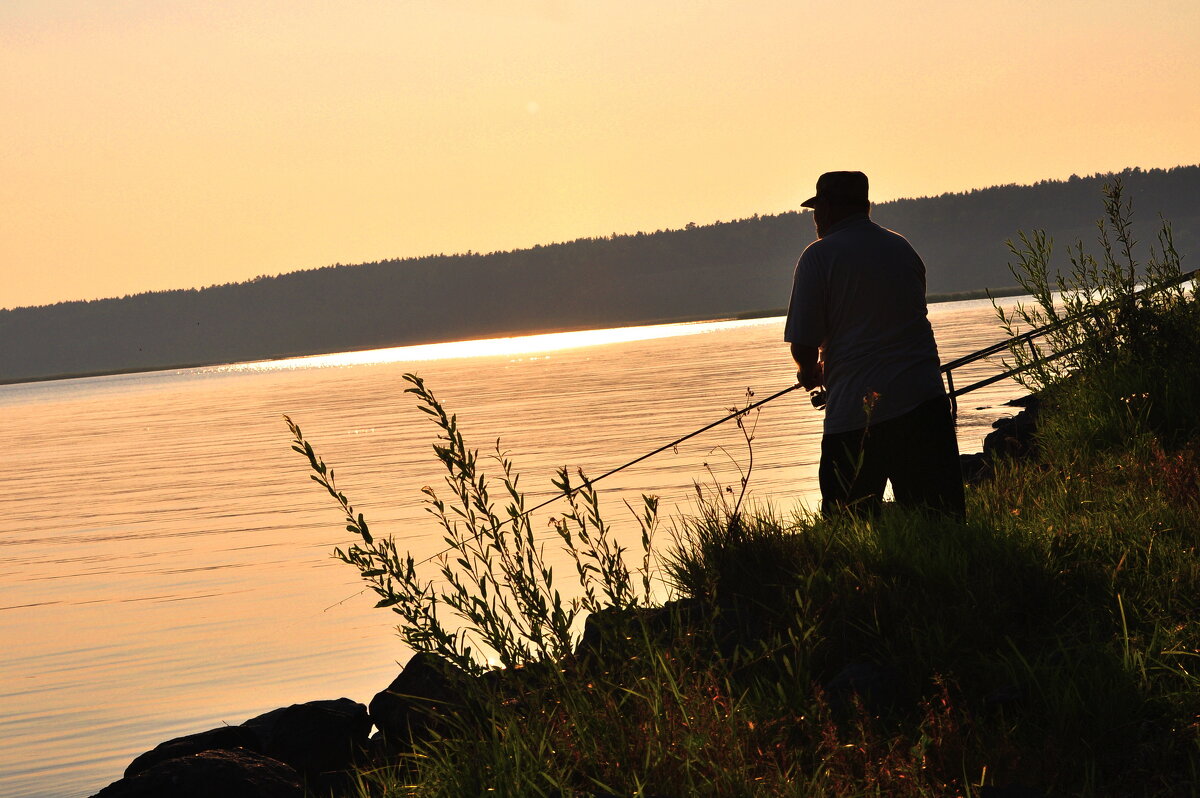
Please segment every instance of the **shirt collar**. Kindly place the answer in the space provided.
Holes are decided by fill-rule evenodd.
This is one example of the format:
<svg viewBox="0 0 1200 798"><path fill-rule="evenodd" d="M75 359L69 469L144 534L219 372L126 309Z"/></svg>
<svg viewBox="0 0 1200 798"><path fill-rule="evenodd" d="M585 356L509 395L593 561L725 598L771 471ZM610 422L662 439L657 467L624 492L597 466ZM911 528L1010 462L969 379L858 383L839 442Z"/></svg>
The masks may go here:
<svg viewBox="0 0 1200 798"><path fill-rule="evenodd" d="M857 223L865 221L869 221L869 213L864 212L851 215L843 219L834 225L826 232L825 236L829 235Z"/></svg>

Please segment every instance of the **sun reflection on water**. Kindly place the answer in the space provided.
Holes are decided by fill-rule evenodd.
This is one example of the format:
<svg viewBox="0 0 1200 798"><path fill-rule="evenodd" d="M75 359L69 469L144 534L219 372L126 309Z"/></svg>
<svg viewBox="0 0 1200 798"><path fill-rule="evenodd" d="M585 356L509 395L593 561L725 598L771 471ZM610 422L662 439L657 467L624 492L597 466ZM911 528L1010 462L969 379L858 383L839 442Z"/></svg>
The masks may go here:
<svg viewBox="0 0 1200 798"><path fill-rule="evenodd" d="M737 327L779 323L774 317L733 321L715 321L676 323L619 328L586 330L394 347L225 365L203 370L218 372L264 372L288 370L339 367L491 356L524 356L587 347L684 336Z"/></svg>

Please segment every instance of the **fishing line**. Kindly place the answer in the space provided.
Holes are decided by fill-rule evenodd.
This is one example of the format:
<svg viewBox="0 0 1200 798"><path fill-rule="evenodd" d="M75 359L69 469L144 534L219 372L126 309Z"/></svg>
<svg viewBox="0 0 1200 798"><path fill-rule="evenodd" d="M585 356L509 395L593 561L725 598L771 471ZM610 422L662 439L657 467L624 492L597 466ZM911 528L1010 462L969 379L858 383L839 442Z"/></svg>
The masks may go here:
<svg viewBox="0 0 1200 798"><path fill-rule="evenodd" d="M952 373L955 369L1014 346L1018 342L1026 342L1069 324L1075 323L1115 304L1115 300L1110 300L1078 313L1009 338L1001 342L940 366L939 372L945 375L949 386L947 392L957 416L957 397L1030 368L1030 363L959 389L954 389ZM763 399L736 410L717 420L591 479L585 477L579 486L560 492L531 508L500 522L495 528L497 530L507 524L521 519L559 500L570 496L600 481L731 420L742 416L770 402L802 387L800 383L796 383ZM1200 269L1191 271L1159 285L1146 287L1131 295L1131 299L1178 285L1189 279L1198 279ZM826 396L823 388L809 393L814 408L824 409ZM443 556L457 547L450 546L416 564L424 564ZM1046 361L1070 353L1072 349L1040 358L1034 352L1034 361Z"/></svg>
<svg viewBox="0 0 1200 798"><path fill-rule="evenodd" d="M949 388L947 392L957 416L957 397L1030 368L1033 364L1027 364L956 390L953 384L952 370L1012 347L1019 342L1027 342L1067 325L1072 324L1115 305L1116 300L1109 300L1078 313L1012 337L940 366L939 371L946 376ZM580 486L559 493L529 509L500 523L496 529L522 518L561 499L572 495L580 490L735 418L742 416L784 395L802 387L800 383L796 383L766 398L750 404L694 431L592 479L585 478ZM1161 284L1144 288L1134 293L1130 298L1135 298L1174 286L1200 275L1200 270L1194 270ZM815 408L824 410L826 395L823 388L811 392L810 397ZM1068 354L1079 347L1075 347L1046 357L1034 357L1034 361L1046 361ZM456 547L449 547L418 563L423 564L442 556Z"/></svg>
<svg viewBox="0 0 1200 798"><path fill-rule="evenodd" d="M504 520L497 525L496 529L525 517L561 499L569 496L604 479L697 436L733 419L743 416L785 395L802 387L800 383L796 383L765 398L733 411L723 417L591 479L585 478L581 485L559 493L521 513ZM450 546L415 564L422 565L443 556L456 547ZM823 391L814 391L811 395L813 406L819 409L823 408ZM327 607L323 612L327 611L371 589L364 588L355 594Z"/></svg>
<svg viewBox="0 0 1200 798"><path fill-rule="evenodd" d="M667 450L733 419L743 416L770 402L802 387L798 382L765 398L733 411L725 416L593 478L583 478L582 484L554 495L531 508L509 518L497 525L495 529L524 518L536 511L592 485L599 481L615 474ZM417 563L419 565L425 564L442 556L456 548L452 545Z"/></svg>

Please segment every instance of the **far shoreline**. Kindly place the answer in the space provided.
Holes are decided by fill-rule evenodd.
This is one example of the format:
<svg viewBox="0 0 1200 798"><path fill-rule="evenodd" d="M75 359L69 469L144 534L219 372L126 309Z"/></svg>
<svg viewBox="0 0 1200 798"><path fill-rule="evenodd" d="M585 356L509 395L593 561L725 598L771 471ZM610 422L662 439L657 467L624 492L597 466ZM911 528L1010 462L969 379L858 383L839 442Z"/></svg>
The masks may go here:
<svg viewBox="0 0 1200 798"><path fill-rule="evenodd" d="M118 369L34 376L11 379L0 378L0 386L137 374L145 374L232 365L236 363L270 363L294 358L335 354L346 351L366 351L338 349L322 351L309 351L280 354L262 359L243 361L220 360L180 363L146 367L142 366ZM632 324L623 324L619 327L745 320L786 315L786 307L730 314L714 318L706 316L690 316L648 320ZM1016 296L1027 293L1017 285L996 289L980 289L958 292L931 294L926 297L927 304ZM498 331L487 338L513 337L609 328L590 326L570 326L568 327L544 328ZM395 343L390 346L400 347L445 343L452 343L456 339L446 340L417 340ZM487 340L483 339L462 339L467 340ZM388 347L370 347L375 349Z"/></svg>

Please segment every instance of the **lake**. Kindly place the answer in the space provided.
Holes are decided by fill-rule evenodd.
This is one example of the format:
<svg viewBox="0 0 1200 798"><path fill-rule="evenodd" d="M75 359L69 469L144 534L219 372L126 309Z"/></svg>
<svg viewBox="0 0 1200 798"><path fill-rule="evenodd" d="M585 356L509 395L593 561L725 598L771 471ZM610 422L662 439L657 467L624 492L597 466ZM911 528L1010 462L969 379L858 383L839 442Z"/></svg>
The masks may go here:
<svg viewBox="0 0 1200 798"><path fill-rule="evenodd" d="M171 737L232 723L289 703L345 696L364 703L389 684L408 655L395 636L393 614L374 608L352 568L332 559L332 547L351 543L336 504L309 479L305 460L292 451L283 413L298 422L376 535L390 534L421 559L442 547L439 530L422 505L421 486L442 484L431 446L436 429L405 391L404 372L418 372L458 420L469 444L485 453L499 441L515 462L531 504L553 495L549 479L560 464L597 475L715 420L746 401L748 388L760 399L795 382L779 318L655 326L423 346L207 368L0 386L0 448L7 460L0 474L0 632L5 650L0 678L0 796L87 796L116 779L136 755ZM623 503L647 492L660 496L666 546L671 518L693 511L694 482L736 484L749 452L732 422L598 483L606 515L636 548L637 527ZM755 432L751 498L786 514L815 509L821 414L799 390L761 408ZM932 305L930 311L944 362L1002 337L987 300ZM994 420L1013 412L1001 403L1024 392L1007 380L960 400L960 449L975 452ZM980 362L955 383L996 372L1000 364Z"/></svg>

